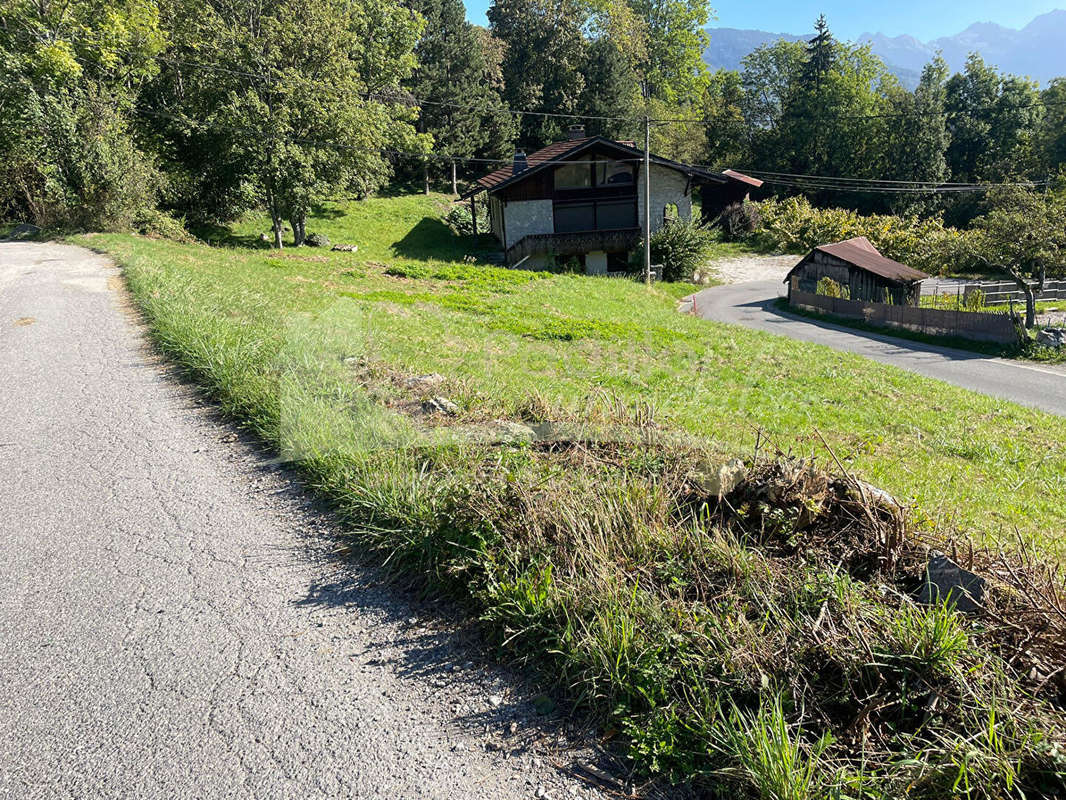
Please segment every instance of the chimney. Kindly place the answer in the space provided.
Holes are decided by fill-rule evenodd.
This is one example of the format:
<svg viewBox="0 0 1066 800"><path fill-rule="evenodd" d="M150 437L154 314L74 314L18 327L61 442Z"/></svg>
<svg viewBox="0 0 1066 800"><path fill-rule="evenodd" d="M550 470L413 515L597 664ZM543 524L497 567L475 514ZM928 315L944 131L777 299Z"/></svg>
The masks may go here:
<svg viewBox="0 0 1066 800"><path fill-rule="evenodd" d="M578 125L576 124L569 127L569 135L568 137L569 141L573 141L586 138L585 127L584 125Z"/></svg>
<svg viewBox="0 0 1066 800"><path fill-rule="evenodd" d="M528 163L526 155L524 151L516 151L514 155L513 164L512 175L516 175L528 169Z"/></svg>

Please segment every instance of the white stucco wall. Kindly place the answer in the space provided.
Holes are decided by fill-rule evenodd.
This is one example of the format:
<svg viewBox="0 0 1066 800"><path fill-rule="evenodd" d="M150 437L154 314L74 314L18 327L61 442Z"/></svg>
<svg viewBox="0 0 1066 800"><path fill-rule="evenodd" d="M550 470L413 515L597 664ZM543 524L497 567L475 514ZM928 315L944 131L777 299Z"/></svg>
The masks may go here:
<svg viewBox="0 0 1066 800"><path fill-rule="evenodd" d="M505 247L511 247L524 237L533 234L549 234L554 233L554 221L553 204L551 199L544 200L514 201L506 203L505 208L506 220L505 224L506 234Z"/></svg>
<svg viewBox="0 0 1066 800"><path fill-rule="evenodd" d="M669 204L677 205L679 218L686 220L691 219L692 207L691 193L686 194L687 176L674 170L651 164L651 228L653 232L659 229L663 223L665 207ZM644 224L644 170L642 164L638 173L638 222L642 229Z"/></svg>

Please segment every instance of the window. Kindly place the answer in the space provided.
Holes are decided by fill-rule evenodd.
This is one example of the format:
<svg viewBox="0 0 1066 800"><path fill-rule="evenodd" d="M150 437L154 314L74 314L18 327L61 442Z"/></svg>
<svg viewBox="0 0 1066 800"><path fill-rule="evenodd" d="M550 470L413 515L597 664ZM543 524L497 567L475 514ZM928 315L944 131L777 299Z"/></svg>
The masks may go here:
<svg viewBox="0 0 1066 800"><path fill-rule="evenodd" d="M633 228L637 227L637 221L636 204L631 200L603 201L597 205L597 223L596 228L602 230Z"/></svg>
<svg viewBox="0 0 1066 800"><path fill-rule="evenodd" d="M555 233L563 233L596 230L596 210L594 202L582 203L555 204Z"/></svg>
<svg viewBox="0 0 1066 800"><path fill-rule="evenodd" d="M634 182L633 167L627 163L610 160L596 164L596 185L601 186L610 185L614 186L631 184Z"/></svg>
<svg viewBox="0 0 1066 800"><path fill-rule="evenodd" d="M566 165L557 168L555 172L555 189L573 189L588 188L592 186L592 175L587 163Z"/></svg>
<svg viewBox="0 0 1066 800"><path fill-rule="evenodd" d="M555 190L565 190L586 189L597 187L631 188L635 185L634 168L632 164L614 160L599 160L591 165L587 160L580 163L568 164L558 167L555 171Z"/></svg>

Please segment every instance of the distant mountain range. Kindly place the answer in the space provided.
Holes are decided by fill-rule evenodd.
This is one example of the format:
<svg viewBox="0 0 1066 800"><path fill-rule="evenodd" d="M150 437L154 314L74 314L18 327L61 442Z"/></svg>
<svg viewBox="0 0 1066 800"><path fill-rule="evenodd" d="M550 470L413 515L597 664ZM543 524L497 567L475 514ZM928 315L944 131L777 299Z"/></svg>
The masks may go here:
<svg viewBox="0 0 1066 800"><path fill-rule="evenodd" d="M864 33L857 41L871 44L872 49L900 79L906 86L914 87L923 68L939 50L953 71L961 70L970 52L978 51L987 63L994 65L1004 72L1031 77L1043 84L1055 77L1066 77L1066 10L1056 10L1038 17L1020 31L989 23L975 23L959 34L924 43L909 35L889 37L879 33ZM799 41L811 38L814 34L800 35L728 28L708 28L712 41L703 56L710 68L741 69L741 58L758 47L778 40Z"/></svg>

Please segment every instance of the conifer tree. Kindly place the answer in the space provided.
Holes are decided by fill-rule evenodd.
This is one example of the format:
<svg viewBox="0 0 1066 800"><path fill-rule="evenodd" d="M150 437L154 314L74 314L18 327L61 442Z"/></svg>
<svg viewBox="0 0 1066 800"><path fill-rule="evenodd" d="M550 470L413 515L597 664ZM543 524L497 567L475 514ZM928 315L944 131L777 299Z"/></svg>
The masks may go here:
<svg viewBox="0 0 1066 800"><path fill-rule="evenodd" d="M462 0L411 0L411 7L424 17L426 26L416 49L418 67L405 85L414 97L422 101L418 125L419 131L432 136L434 153L439 157L437 164L450 168L453 194L456 190L457 162L476 157L496 158L508 149L513 133L510 115L500 111L503 103L499 90L488 78L491 68L484 50L484 39L475 27L466 21ZM427 190L430 161L425 162Z"/></svg>

